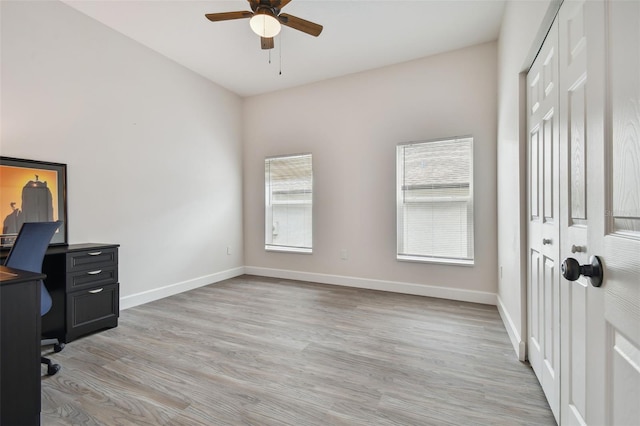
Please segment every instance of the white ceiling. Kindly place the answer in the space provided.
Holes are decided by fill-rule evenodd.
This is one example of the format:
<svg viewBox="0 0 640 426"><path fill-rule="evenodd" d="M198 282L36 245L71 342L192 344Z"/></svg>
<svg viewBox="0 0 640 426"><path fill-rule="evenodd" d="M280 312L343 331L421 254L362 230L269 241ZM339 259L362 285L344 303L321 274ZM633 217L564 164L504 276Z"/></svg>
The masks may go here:
<svg viewBox="0 0 640 426"><path fill-rule="evenodd" d="M497 39L503 12L505 0L293 0L282 11L325 26L318 39L287 27L276 37L269 64L269 53L260 49L259 37L250 30L248 20L210 22L204 17L205 13L250 10L247 0L209 1L177 0L61 0L70 6L228 89L242 96L250 96L407 61Z"/></svg>

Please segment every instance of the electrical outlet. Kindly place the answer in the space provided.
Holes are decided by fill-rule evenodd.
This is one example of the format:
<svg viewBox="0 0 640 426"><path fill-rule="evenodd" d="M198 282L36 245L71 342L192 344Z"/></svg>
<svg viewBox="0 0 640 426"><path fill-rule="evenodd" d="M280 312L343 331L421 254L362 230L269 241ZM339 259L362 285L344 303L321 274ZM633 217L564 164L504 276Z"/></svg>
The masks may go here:
<svg viewBox="0 0 640 426"><path fill-rule="evenodd" d="M340 258L343 260L347 260L348 258L348 253L347 249L341 249L340 252Z"/></svg>
<svg viewBox="0 0 640 426"><path fill-rule="evenodd" d="M227 246L227 255L231 255L232 253L231 247L229 246Z"/></svg>

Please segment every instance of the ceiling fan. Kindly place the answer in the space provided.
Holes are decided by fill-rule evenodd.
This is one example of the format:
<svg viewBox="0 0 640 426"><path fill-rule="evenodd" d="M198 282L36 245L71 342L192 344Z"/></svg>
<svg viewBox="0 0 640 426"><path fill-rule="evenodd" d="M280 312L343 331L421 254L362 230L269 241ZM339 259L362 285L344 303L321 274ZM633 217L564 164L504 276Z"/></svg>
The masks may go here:
<svg viewBox="0 0 640 426"><path fill-rule="evenodd" d="M324 26L284 13L280 13L281 9L288 4L291 0L248 0L250 5L251 11L242 11L205 14L206 18L213 22L229 20L250 18L250 25L252 30L261 37L261 49L272 49L274 45L273 37L279 33L282 25L295 29L316 37L322 32Z"/></svg>

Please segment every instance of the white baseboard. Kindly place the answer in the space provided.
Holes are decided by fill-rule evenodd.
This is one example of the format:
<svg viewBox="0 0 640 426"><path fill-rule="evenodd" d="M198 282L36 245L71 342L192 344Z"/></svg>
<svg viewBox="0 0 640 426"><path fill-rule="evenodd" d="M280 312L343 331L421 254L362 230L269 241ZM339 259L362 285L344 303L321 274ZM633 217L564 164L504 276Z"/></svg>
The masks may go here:
<svg viewBox="0 0 640 426"><path fill-rule="evenodd" d="M123 310L160 299L187 291L214 283L245 274L245 267L239 267L224 271L173 284L127 296L120 298L120 309Z"/></svg>
<svg viewBox="0 0 640 426"><path fill-rule="evenodd" d="M384 291L477 303L493 305L497 304L496 294L487 292L420 284L343 276L268 268L244 266L232 269L146 291L120 298L120 309L123 310L224 280L246 274L277 278L288 279L351 287ZM498 308L504 321L504 316L499 304ZM510 327L506 328L511 339Z"/></svg>
<svg viewBox="0 0 640 426"><path fill-rule="evenodd" d="M522 339L520 333L515 326L511 317L505 307L499 295L497 297L497 308L507 332L513 347L517 355L519 360L523 362L526 360L526 343Z"/></svg>
<svg viewBox="0 0 640 426"><path fill-rule="evenodd" d="M389 281L334 275L257 267L245 266L245 273L252 275L312 282L335 285L393 292L407 294L432 297L492 305L496 305L496 294L487 292L411 283Z"/></svg>

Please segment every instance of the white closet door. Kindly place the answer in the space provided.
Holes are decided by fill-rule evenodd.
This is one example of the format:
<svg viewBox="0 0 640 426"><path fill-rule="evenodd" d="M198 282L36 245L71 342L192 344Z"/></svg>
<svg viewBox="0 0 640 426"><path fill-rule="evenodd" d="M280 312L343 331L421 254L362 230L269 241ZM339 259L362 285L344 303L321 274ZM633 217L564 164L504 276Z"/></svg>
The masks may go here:
<svg viewBox="0 0 640 426"><path fill-rule="evenodd" d="M558 419L559 412L560 388L559 368L560 364L560 309L559 195L558 68L557 24L555 22L527 76L528 140L528 245L528 358L541 384L554 415Z"/></svg>

